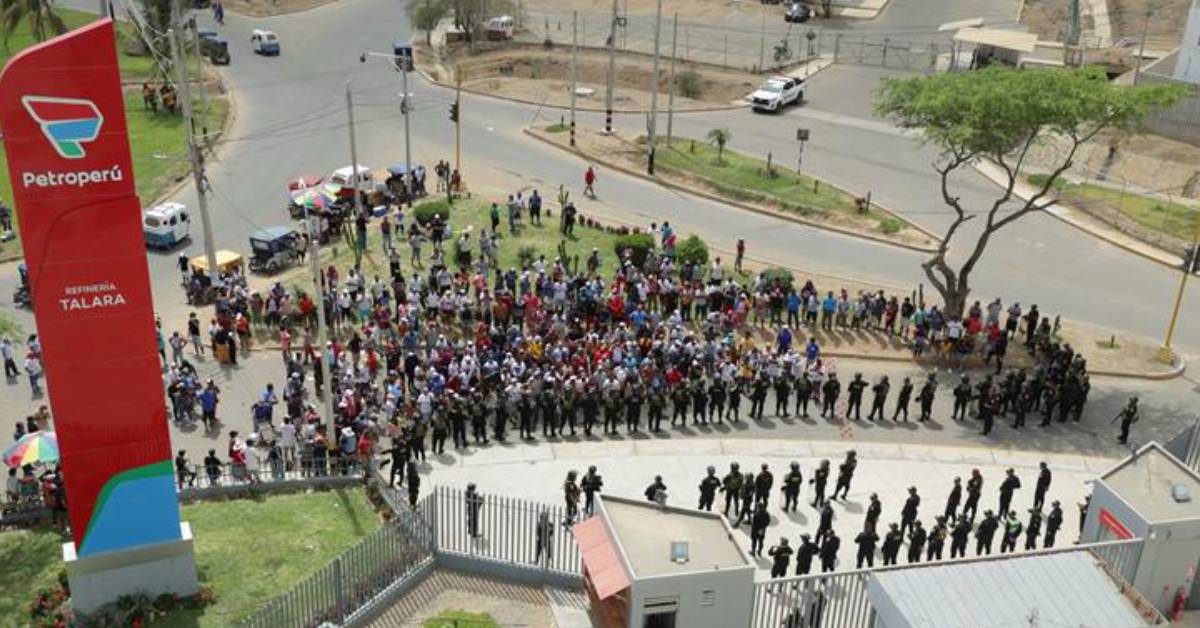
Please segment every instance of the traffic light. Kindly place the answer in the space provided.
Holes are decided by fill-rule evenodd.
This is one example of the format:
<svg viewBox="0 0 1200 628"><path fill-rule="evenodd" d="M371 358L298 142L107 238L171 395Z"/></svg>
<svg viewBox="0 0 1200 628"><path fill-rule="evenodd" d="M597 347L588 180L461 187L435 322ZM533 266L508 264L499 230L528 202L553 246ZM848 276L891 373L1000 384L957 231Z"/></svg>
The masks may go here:
<svg viewBox="0 0 1200 628"><path fill-rule="evenodd" d="M450 121L457 123L458 119L459 105L457 101L449 104L449 117Z"/></svg>

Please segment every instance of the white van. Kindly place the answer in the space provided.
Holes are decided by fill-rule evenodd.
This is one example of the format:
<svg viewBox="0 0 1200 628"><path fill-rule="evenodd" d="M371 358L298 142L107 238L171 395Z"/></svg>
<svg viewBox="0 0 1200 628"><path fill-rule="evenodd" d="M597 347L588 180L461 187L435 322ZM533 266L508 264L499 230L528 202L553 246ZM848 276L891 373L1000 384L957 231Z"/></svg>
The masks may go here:
<svg viewBox="0 0 1200 628"><path fill-rule="evenodd" d="M353 186L354 168L350 165L336 170L327 178L327 182L336 184L348 188ZM358 181L358 190L364 193L368 193L374 189L374 179L370 167L360 164L357 167Z"/></svg>
<svg viewBox="0 0 1200 628"><path fill-rule="evenodd" d="M174 202L168 202L153 207L143 212L143 226L145 241L151 248L170 249L187 239L190 235L190 218L184 205Z"/></svg>
<svg viewBox="0 0 1200 628"><path fill-rule="evenodd" d="M514 34L514 20L512 16L502 15L489 19L486 31L486 36L488 40L505 40L512 39Z"/></svg>

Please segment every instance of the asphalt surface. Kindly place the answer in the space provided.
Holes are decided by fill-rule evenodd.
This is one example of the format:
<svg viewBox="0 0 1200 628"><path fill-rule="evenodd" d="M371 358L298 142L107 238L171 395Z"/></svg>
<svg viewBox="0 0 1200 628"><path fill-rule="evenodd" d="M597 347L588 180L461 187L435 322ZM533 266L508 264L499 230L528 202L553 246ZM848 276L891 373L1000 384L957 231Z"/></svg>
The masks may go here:
<svg viewBox="0 0 1200 628"><path fill-rule="evenodd" d="M208 172L214 190L211 205L216 247L246 252L248 234L256 228L287 223L285 180L302 172L328 172L351 162L345 95L347 83L354 89L358 161L376 168L404 161L402 122L398 107L400 79L383 59L359 60L360 51L388 51L393 40L411 35L398 0L345 0L303 13L260 20L230 14L220 31L231 41L232 64L219 70L236 101L236 121ZM804 154L804 169L854 191L872 191L872 198L937 231L949 222L948 210L938 201L933 151L872 116L869 96L880 78L899 75L892 70L840 64L812 78L808 104L774 117L741 110L674 117L678 136L700 136L717 125L731 129L735 151L794 155L794 128L802 125L813 132ZM973 278L980 296L995 294L1080 320L1155 337L1163 332L1179 274L1088 236L1048 216L1030 216L997 235ZM581 201L580 211L645 221L669 219L685 231L698 231L718 247L731 248L738 237L746 237L751 255L795 266L913 288L921 281L920 254L768 218L674 192L640 180L600 170L599 201ZM578 195L585 163L524 136L519 130L535 119L557 119L561 112L463 94L463 170L468 183L487 181L487 187L554 187L563 182ZM413 159L426 165L453 156L453 129L446 116L453 92L430 84L411 74ZM895 0L878 20L845 25L879 33L935 29L939 22L976 15L991 3L935 3ZM174 269L179 251L149 254L156 301L170 328L181 325L186 309ZM1186 379L1170 383L1139 383L1133 387L1151 394L1163 390L1162 408L1191 413L1195 390ZM1187 316L1200 304L1200 282L1193 282L1175 342L1191 350L1200 345L1200 326ZM957 180L957 192L971 207L984 207L999 190L971 172ZM283 55L261 58L250 51L249 33L255 27L279 32ZM644 129L643 115L620 116L619 128L638 133ZM16 271L11 264L0 272L0 293L11 294ZM198 225L183 252L195 256L203 251ZM187 184L173 199L195 208L195 191ZM580 124L597 127L603 123L600 115L581 113ZM32 330L32 315L21 310L16 316Z"/></svg>

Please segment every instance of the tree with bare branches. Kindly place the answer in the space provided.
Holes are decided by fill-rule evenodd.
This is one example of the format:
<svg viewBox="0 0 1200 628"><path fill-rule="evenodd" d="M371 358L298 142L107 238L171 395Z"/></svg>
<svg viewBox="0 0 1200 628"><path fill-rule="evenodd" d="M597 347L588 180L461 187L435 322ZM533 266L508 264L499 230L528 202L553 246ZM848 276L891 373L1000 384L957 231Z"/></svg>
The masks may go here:
<svg viewBox="0 0 1200 628"><path fill-rule="evenodd" d="M922 265L925 275L942 297L946 316L961 317L970 293L970 277L994 235L1004 227L1053 203L1049 193L1070 166L1079 148L1105 129L1132 131L1156 108L1170 105L1183 95L1181 87L1165 85L1124 86L1111 83L1099 68L1016 70L993 66L984 70L885 80L875 99L875 112L893 119L901 127L919 130L923 140L942 151L933 166L939 176L941 200L955 212L937 250ZM969 207L952 192L952 177L981 159L992 162L1003 172L1002 189L996 199L981 207ZM1020 199L1013 191L1026 179L1029 153L1040 141L1061 137L1069 148L1027 199ZM965 245L966 258L956 267L946 258L963 224L976 219L985 220L974 243Z"/></svg>

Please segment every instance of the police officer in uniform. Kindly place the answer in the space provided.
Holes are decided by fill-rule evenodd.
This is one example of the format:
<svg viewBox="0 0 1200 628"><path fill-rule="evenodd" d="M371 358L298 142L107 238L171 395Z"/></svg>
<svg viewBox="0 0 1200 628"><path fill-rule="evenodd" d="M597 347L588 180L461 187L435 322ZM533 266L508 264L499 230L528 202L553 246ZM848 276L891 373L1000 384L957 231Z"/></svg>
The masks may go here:
<svg viewBox="0 0 1200 628"><path fill-rule="evenodd" d="M751 556L756 556L761 557L765 537L765 533L770 521L770 516L767 512L765 504L759 504L755 510L751 520L751 529L750 533L751 543Z"/></svg>
<svg viewBox="0 0 1200 628"><path fill-rule="evenodd" d="M908 407L914 387L909 377L905 377L900 390L898 394L897 403L892 419L895 423L901 413L903 413L905 422L908 422Z"/></svg>
<svg viewBox="0 0 1200 628"><path fill-rule="evenodd" d="M596 471L596 467L592 464L581 481L580 486L585 496L585 512L592 514L594 510L594 497L595 493L600 492L603 486L603 479Z"/></svg>
<svg viewBox="0 0 1200 628"><path fill-rule="evenodd" d="M1138 396L1132 396L1126 405L1120 412L1114 420L1120 419L1120 434L1118 442L1122 444L1126 444L1128 440L1129 432L1132 425L1140 419L1138 409Z"/></svg>
<svg viewBox="0 0 1200 628"><path fill-rule="evenodd" d="M976 546L976 557L985 553L990 556L995 533L999 527L999 522L997 518L991 510L985 510L982 521L977 528L975 534L977 543Z"/></svg>
<svg viewBox="0 0 1200 628"><path fill-rule="evenodd" d="M830 471L828 460L822 460L817 469L815 470L814 475L810 480L810 484L814 484L814 500L811 505L815 508L819 504L825 501L825 491L828 478Z"/></svg>
<svg viewBox="0 0 1200 628"><path fill-rule="evenodd" d="M943 516L947 520L953 520L956 514L958 506L962 497L961 477L955 477L952 489L947 499L946 505Z"/></svg>
<svg viewBox="0 0 1200 628"><path fill-rule="evenodd" d="M699 490L700 496L698 508L702 510L711 511L717 489L721 486L721 480L716 477L715 468L709 465L706 476L701 481L699 485Z"/></svg>
<svg viewBox="0 0 1200 628"><path fill-rule="evenodd" d="M765 463L761 465L761 472L754 478L755 504L767 505L769 500L770 491L773 486L774 476L769 470L768 465Z"/></svg>
<svg viewBox="0 0 1200 628"><path fill-rule="evenodd" d="M574 522L576 518L578 509L578 503L580 495L580 489L577 483L577 472L571 469L568 473L563 485L563 490L566 509L566 516L568 524Z"/></svg>
<svg viewBox="0 0 1200 628"><path fill-rule="evenodd" d="M833 572L836 568L837 554L840 547L840 539L834 532L827 537L821 543L819 551L822 567L822 573Z"/></svg>
<svg viewBox="0 0 1200 628"><path fill-rule="evenodd" d="M795 385L796 399L795 414L804 418L808 418L808 405L813 393L813 384L809 377L807 372L803 372Z"/></svg>
<svg viewBox="0 0 1200 628"><path fill-rule="evenodd" d="M967 411L971 397L971 391L972 389L969 376L963 376L962 381L953 389L954 402L952 416L952 420L965 420Z"/></svg>
<svg viewBox="0 0 1200 628"><path fill-rule="evenodd" d="M944 517L936 517L934 527L928 532L926 561L938 560L942 560L943 550L945 540L948 535L948 532Z"/></svg>
<svg viewBox="0 0 1200 628"><path fill-rule="evenodd" d="M470 537L475 538L479 537L479 513L484 500L477 491L475 483L469 483L466 490L465 497L467 516L468 533Z"/></svg>
<svg viewBox="0 0 1200 628"><path fill-rule="evenodd" d="M1041 530L1043 517L1040 507L1034 507L1029 510L1030 518L1025 530L1026 541L1024 546L1026 550L1032 550L1037 549L1037 543L1041 534Z"/></svg>
<svg viewBox="0 0 1200 628"><path fill-rule="evenodd" d="M869 504L865 516L865 526L873 531L877 528L878 519L881 514L882 506L877 493L871 493L869 500Z"/></svg>
<svg viewBox="0 0 1200 628"><path fill-rule="evenodd" d="M790 416L788 412L791 388L791 384L788 375L785 373L776 378L774 384L776 399L776 403L775 412L777 416L786 417Z"/></svg>
<svg viewBox="0 0 1200 628"><path fill-rule="evenodd" d="M1050 512L1046 519L1046 530L1043 545L1044 548L1052 548L1055 542L1056 536L1063 523L1063 515L1059 500L1052 501Z"/></svg>
<svg viewBox="0 0 1200 628"><path fill-rule="evenodd" d="M861 420L861 407L863 391L868 386L867 382L863 380L861 373L856 373L851 383L847 385L848 397L848 403L846 411L846 419ZM851 416L852 411L854 416Z"/></svg>
<svg viewBox="0 0 1200 628"><path fill-rule="evenodd" d="M882 547L883 566L896 565L899 551L903 541L903 535L899 530L898 525L894 522L889 524L889 530L885 536Z"/></svg>
<svg viewBox="0 0 1200 628"><path fill-rule="evenodd" d="M1006 470L1006 476L999 489L999 503L997 512L1004 516L1008 513L1014 491L1022 487L1019 479L1015 474L1014 469L1010 468Z"/></svg>
<svg viewBox="0 0 1200 628"><path fill-rule="evenodd" d="M749 521L752 519L753 513L755 490L755 478L754 474L748 472L743 475L740 487L741 509L737 520L734 524L735 527L739 525L743 519Z"/></svg>
<svg viewBox="0 0 1200 628"><path fill-rule="evenodd" d="M890 390L890 384L887 376L885 374L879 382L872 387L873 392L872 407L868 416L868 420L874 421L876 416L882 421L885 417L884 405Z"/></svg>
<svg viewBox="0 0 1200 628"><path fill-rule="evenodd" d="M981 495L983 483L983 477L978 469L973 469L971 477L968 480L966 485L967 499L963 507L962 513L965 517L970 510L970 520L973 524L977 511L978 503Z"/></svg>
<svg viewBox="0 0 1200 628"><path fill-rule="evenodd" d="M833 533L832 522L835 515L830 502L826 500L823 504L819 512L819 521L816 536L817 541L820 542L827 536Z"/></svg>
<svg viewBox="0 0 1200 628"><path fill-rule="evenodd" d="M1044 505L1044 500L1050 486L1052 479L1052 474L1048 467L1047 463L1043 461L1039 463L1040 471L1036 482L1033 503L1033 507L1040 510Z"/></svg>
<svg viewBox="0 0 1200 628"><path fill-rule="evenodd" d="M833 493L831 499L837 500L840 491L844 500L847 497L851 482L857 465L856 450L849 450L844 461L839 467L839 472Z"/></svg>
<svg viewBox="0 0 1200 628"><path fill-rule="evenodd" d="M779 544L768 549L768 556L772 557L772 561L771 578L781 578L786 576L791 557L793 550L789 545L786 537L781 537Z"/></svg>
<svg viewBox="0 0 1200 628"><path fill-rule="evenodd" d="M863 531L856 536L855 541L858 546L856 561L856 569L862 569L865 563L868 568L872 568L874 563L874 556L876 547L879 537L871 527L865 527Z"/></svg>
<svg viewBox="0 0 1200 628"><path fill-rule="evenodd" d="M916 522L919 508L920 500L916 487L909 487L908 490L909 495L906 500L902 509L900 529L902 535L910 531L912 527Z"/></svg>
<svg viewBox="0 0 1200 628"><path fill-rule="evenodd" d="M923 385L918 397L920 404L920 414L919 421L925 422L931 419L931 410L935 398L937 386L936 378L934 373L929 373L925 382Z"/></svg>
<svg viewBox="0 0 1200 628"><path fill-rule="evenodd" d="M795 575L808 575L811 569L813 557L817 554L819 549L817 545L811 541L809 534L800 534L801 543L796 552L796 568Z"/></svg>
<svg viewBox="0 0 1200 628"><path fill-rule="evenodd" d="M1015 512L1010 512L1004 525L1004 529L1000 552L1002 554L1015 551L1016 544L1021 534L1023 527Z"/></svg>
<svg viewBox="0 0 1200 628"><path fill-rule="evenodd" d="M909 543L907 560L909 564L920 562L922 554L927 538L927 532L923 527L920 521L913 522L912 530L909 534Z"/></svg>
<svg viewBox="0 0 1200 628"><path fill-rule="evenodd" d="M821 417L824 418L828 415L831 418L835 418L835 406L841 391L841 385L837 378L836 373L831 373L822 386L822 406Z"/></svg>
<svg viewBox="0 0 1200 628"><path fill-rule="evenodd" d="M788 511L790 506L791 511L795 512L797 508L798 496L802 486L802 476L798 462L792 461L789 472L784 476L781 489L784 495L785 500L783 508L784 513Z"/></svg>
<svg viewBox="0 0 1200 628"><path fill-rule="evenodd" d="M952 559L965 556L966 549L972 527L970 521L965 517L959 517L954 527L951 532L951 547L950 558Z"/></svg>
<svg viewBox="0 0 1200 628"><path fill-rule="evenodd" d="M731 504L736 516L739 512L739 500L741 488L742 476L740 472L738 463L735 462L730 464L730 471L723 477L721 490L725 493L725 504L723 513L727 518Z"/></svg>

